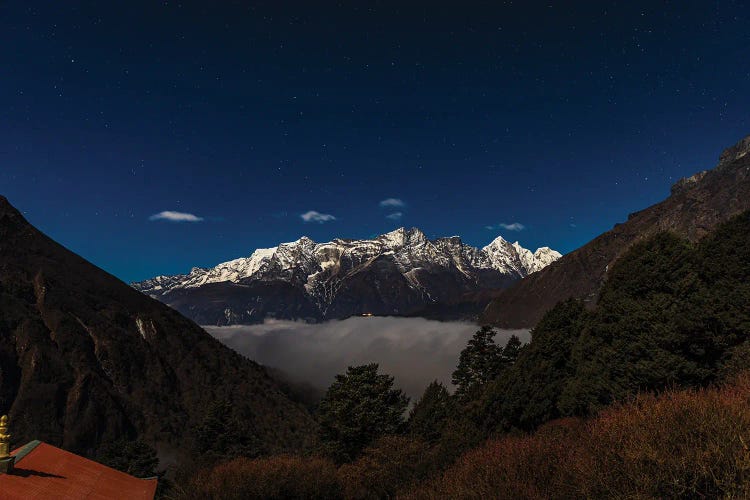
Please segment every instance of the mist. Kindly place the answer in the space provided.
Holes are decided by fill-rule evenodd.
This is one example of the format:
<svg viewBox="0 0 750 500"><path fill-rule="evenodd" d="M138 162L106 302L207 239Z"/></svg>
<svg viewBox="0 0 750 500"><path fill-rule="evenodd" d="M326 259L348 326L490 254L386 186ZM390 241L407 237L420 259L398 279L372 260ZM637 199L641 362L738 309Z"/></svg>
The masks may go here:
<svg viewBox="0 0 750 500"><path fill-rule="evenodd" d="M395 376L395 384L414 400L420 397L426 386L435 379L450 387L451 375L456 366L460 352L479 328L476 324L464 322L441 322L417 318L377 317L354 317L349 319L316 324L288 321L269 320L260 325L218 327L203 326L209 333L229 347L259 363L283 371L291 381L308 383L324 391L332 382L336 374L344 373L348 366L379 362L381 372ZM500 330L494 340L503 347L510 336L516 334L524 344L530 340L529 330Z"/></svg>

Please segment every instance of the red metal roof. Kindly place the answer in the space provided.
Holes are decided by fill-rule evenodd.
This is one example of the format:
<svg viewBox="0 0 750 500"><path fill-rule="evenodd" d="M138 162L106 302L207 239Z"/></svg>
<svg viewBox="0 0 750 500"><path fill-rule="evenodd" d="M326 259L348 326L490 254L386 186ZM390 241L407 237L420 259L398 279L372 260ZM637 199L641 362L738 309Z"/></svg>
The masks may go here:
<svg viewBox="0 0 750 500"><path fill-rule="evenodd" d="M40 442L33 447L34 442L13 452L17 459L13 472L9 474L0 474L0 500L29 499L73 499L102 500L106 499L153 500L158 480L137 478L53 446Z"/></svg>

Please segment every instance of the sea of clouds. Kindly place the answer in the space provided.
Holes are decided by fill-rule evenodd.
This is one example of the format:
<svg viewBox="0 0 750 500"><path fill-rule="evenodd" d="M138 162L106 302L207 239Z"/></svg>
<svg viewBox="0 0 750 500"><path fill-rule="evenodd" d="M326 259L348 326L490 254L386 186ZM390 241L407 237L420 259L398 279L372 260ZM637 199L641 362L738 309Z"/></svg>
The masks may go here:
<svg viewBox="0 0 750 500"><path fill-rule="evenodd" d="M332 383L336 374L344 373L348 366L379 362L381 372L395 376L395 384L413 399L419 398L427 385L435 379L449 385L461 351L478 328L477 324L462 322L441 322L417 318L377 317L353 317L348 319L315 324L289 321L269 320L260 325L217 327L203 326L209 333L229 347L262 364L282 371L293 381L310 384L323 390ZM500 330L494 340L503 347L509 337L515 333L524 343L530 340L529 330Z"/></svg>

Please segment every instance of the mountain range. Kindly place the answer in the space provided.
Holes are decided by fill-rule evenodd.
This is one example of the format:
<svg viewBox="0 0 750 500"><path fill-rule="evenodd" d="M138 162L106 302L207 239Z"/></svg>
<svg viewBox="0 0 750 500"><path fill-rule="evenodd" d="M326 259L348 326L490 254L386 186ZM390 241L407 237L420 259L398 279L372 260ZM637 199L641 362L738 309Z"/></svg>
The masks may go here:
<svg viewBox="0 0 750 500"><path fill-rule="evenodd" d="M721 223L750 208L750 135L722 152L717 166L711 170L703 170L674 184L669 197L660 203L629 215L626 222L615 224L614 228L541 270L497 293L481 315L481 321L505 328L531 328L557 303L570 298L582 298L589 306L593 306L614 262L634 244L660 232L669 231L695 242L701 239Z"/></svg>
<svg viewBox="0 0 750 500"><path fill-rule="evenodd" d="M481 250L466 244L457 236L429 240L420 229L400 228L375 238L362 240L338 239L324 243L317 243L306 237L271 248L255 250L250 256L222 263L212 268L193 268L189 274L159 277L131 284L134 288L164 302L200 324L224 325L257 323L268 317L314 321L343 318L361 314L388 315L414 315L428 307L454 303L464 295L482 290L499 289L540 270L560 258L561 254L545 246L534 252L498 237Z"/></svg>

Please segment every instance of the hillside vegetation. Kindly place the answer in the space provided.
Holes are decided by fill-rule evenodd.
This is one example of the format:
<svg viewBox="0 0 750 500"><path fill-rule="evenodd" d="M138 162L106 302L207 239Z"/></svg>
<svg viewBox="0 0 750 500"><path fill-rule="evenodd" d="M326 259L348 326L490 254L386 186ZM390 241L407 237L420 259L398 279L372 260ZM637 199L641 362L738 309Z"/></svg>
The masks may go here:
<svg viewBox="0 0 750 500"><path fill-rule="evenodd" d="M565 416L585 415L638 392L659 390L671 386L702 386L743 365L747 357L750 328L750 212L746 212L722 225L713 233L695 245L670 233L661 233L633 247L611 269L595 310L587 311L579 301L571 300L559 304L549 312L532 332L532 342L523 350L515 364L489 385L482 397L481 424L487 431L504 431L514 428L529 430L549 420Z"/></svg>
<svg viewBox="0 0 750 500"><path fill-rule="evenodd" d="M430 385L402 425L393 425L381 435L369 435L345 461L321 448L317 458L284 457L230 462L196 477L188 490L209 498L279 498L298 497L385 498L400 495L410 498L539 498L604 497L653 498L747 497L750 492L750 377L745 371L750 365L750 213L746 212L725 223L697 244L667 232L658 234L632 247L610 270L595 309L588 310L577 300L564 301L548 312L532 333L532 341L522 348L514 338L504 347L494 344L492 331L483 327L463 351L453 378L458 390L452 396L438 383ZM374 383L350 386L339 408L369 408L356 395L389 394L390 381L373 394ZM351 428L350 417L364 429L383 416L374 411L346 411L324 417L338 419L342 428ZM309 481L311 466L317 473L315 481ZM280 490L279 480L293 490ZM347 382L359 371L350 369Z"/></svg>

